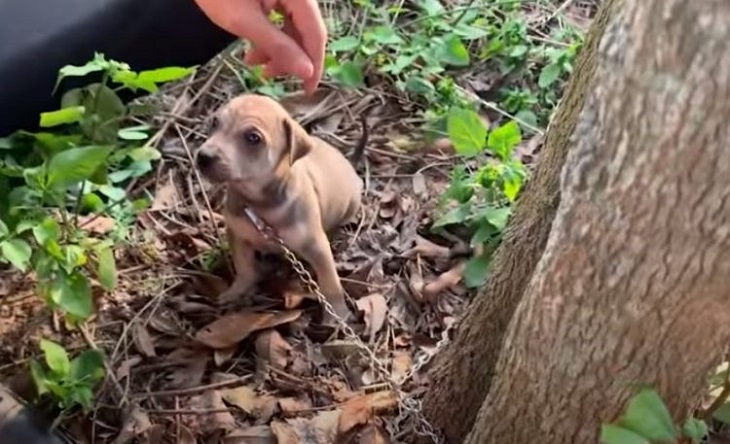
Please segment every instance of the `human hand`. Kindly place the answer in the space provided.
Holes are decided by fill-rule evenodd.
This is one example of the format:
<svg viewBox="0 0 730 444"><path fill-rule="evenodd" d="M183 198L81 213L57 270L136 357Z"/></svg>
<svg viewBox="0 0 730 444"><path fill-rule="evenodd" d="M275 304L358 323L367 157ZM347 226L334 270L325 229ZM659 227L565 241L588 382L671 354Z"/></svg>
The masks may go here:
<svg viewBox="0 0 730 444"><path fill-rule="evenodd" d="M247 64L264 66L264 75L268 77L286 75L292 75L300 78L304 83L305 90L310 94L317 88L322 76L327 35L326 29L316 0L194 0L203 11L216 25L240 38L248 40L252 43L252 48L245 56L244 60ZM284 16L283 28L279 29L267 19L271 10L275 10Z"/></svg>

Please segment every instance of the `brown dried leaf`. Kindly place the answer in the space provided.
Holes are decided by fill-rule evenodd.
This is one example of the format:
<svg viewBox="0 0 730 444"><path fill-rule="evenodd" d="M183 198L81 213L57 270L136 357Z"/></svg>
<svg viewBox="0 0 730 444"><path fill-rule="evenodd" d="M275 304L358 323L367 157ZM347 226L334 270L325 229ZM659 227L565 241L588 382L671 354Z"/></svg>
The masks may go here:
<svg viewBox="0 0 730 444"><path fill-rule="evenodd" d="M169 176L168 180L164 182L158 182L158 186L155 191L155 196L152 204L150 208L151 211L155 211L170 208L175 206L179 200L177 189L172 180L172 176Z"/></svg>
<svg viewBox="0 0 730 444"><path fill-rule="evenodd" d="M360 395L347 401L342 408L342 414L339 419L338 426L338 432L341 434L347 433L358 425L365 424L372 419L374 415L391 410L397 407L398 400L394 392L389 390Z"/></svg>
<svg viewBox="0 0 730 444"><path fill-rule="evenodd" d="M274 329L270 329L263 332L258 335L255 341L255 347L257 355L270 364L274 368L282 369L286 368L290 355L293 349L291 345Z"/></svg>
<svg viewBox="0 0 730 444"><path fill-rule="evenodd" d="M371 424L367 425L361 433L360 437L359 444L389 444L390 440L388 435L381 427L376 424Z"/></svg>
<svg viewBox="0 0 730 444"><path fill-rule="evenodd" d="M285 422L279 421L273 421L270 425L272 431L276 438L277 444L298 444L301 442L298 435L292 426Z"/></svg>
<svg viewBox="0 0 730 444"><path fill-rule="evenodd" d="M154 314L150 319L148 325L150 328L159 332L173 336L179 336L185 334L181 326L181 320L173 310L168 308L161 308L156 310Z"/></svg>
<svg viewBox="0 0 730 444"><path fill-rule="evenodd" d="M169 381L168 386L171 388L184 388L197 386L201 384L207 365L209 358L208 356L202 356L197 359L192 359L187 365L176 368L169 376Z"/></svg>
<svg viewBox="0 0 730 444"><path fill-rule="evenodd" d="M423 174L419 172L412 176L412 185L415 196L424 197L428 195L428 189L426 183L425 178Z"/></svg>
<svg viewBox="0 0 730 444"><path fill-rule="evenodd" d="M418 256L422 258L449 259L451 255L450 249L446 247L437 244L419 235L416 238L416 245L403 253L401 257L410 258L414 258Z"/></svg>
<svg viewBox="0 0 730 444"><path fill-rule="evenodd" d="M220 395L225 402L236 406L247 413L253 415L259 403L258 396L253 388L246 386L219 390Z"/></svg>
<svg viewBox="0 0 730 444"><path fill-rule="evenodd" d="M234 346L224 349L216 349L213 354L214 362L218 367L231 359L235 353L238 347Z"/></svg>
<svg viewBox="0 0 730 444"><path fill-rule="evenodd" d="M419 302L423 302L423 296L422 294L425 284L420 268L415 264L408 264L409 274L409 285L410 291L415 300Z"/></svg>
<svg viewBox="0 0 730 444"><path fill-rule="evenodd" d="M208 273L201 273L192 280L193 288L196 293L214 300L228 288L229 284L222 278Z"/></svg>
<svg viewBox="0 0 730 444"><path fill-rule="evenodd" d="M142 357L138 356L134 356L130 358L123 361L117 369L115 373L118 380L121 381L128 377L129 377L132 368L137 365L143 361Z"/></svg>
<svg viewBox="0 0 730 444"><path fill-rule="evenodd" d="M385 322L388 310L387 302L382 294L378 293L374 293L359 299L356 302L357 307L364 313L365 328L368 336L371 338L382 328Z"/></svg>
<svg viewBox="0 0 730 444"><path fill-rule="evenodd" d="M297 398L292 397L282 398L278 400L279 407L284 414L292 414L312 410L312 404L310 399L306 397L302 396Z"/></svg>
<svg viewBox="0 0 730 444"><path fill-rule="evenodd" d="M412 358L408 352L400 351L396 351L393 358L392 363L391 375L397 380L406 374L406 373L410 368L412 364Z"/></svg>
<svg viewBox="0 0 730 444"><path fill-rule="evenodd" d="M341 410L334 410L332 411L322 411L310 419L304 418L295 418L287 420L287 425L297 438L297 441L288 441L286 442L313 444L327 444L339 442L338 425L341 415ZM274 428L272 423L272 429Z"/></svg>
<svg viewBox="0 0 730 444"><path fill-rule="evenodd" d="M225 431L232 430L236 424L235 420L231 414L227 409L219 392L215 390L208 390L202 394L191 397L189 401L189 408L204 411L210 411L210 413L200 414L190 420L198 422L197 427L204 433L213 433L221 430Z"/></svg>
<svg viewBox="0 0 730 444"><path fill-rule="evenodd" d="M425 286L422 293L424 300L433 303L442 292L456 285L461 281L466 264L466 261L462 261L447 271L438 276L436 279Z"/></svg>
<svg viewBox="0 0 730 444"><path fill-rule="evenodd" d="M138 351L143 355L150 358L156 356L154 342L146 327L140 323L136 322L132 329L133 337L133 341Z"/></svg>
<svg viewBox="0 0 730 444"><path fill-rule="evenodd" d="M266 312L244 311L228 315L218 319L204 327L196 333L195 338L203 344L211 348L227 348L235 345L250 335L252 332L273 327L290 322L298 318L302 314L302 310L291 310L277 313Z"/></svg>
<svg viewBox="0 0 730 444"><path fill-rule="evenodd" d="M113 442L113 444L127 444L148 431L152 425L150 420L146 413L137 406L133 406L131 410L125 411L124 420L121 431L117 437Z"/></svg>
<svg viewBox="0 0 730 444"><path fill-rule="evenodd" d="M227 434L223 439L224 444L277 444L276 436L274 434L270 426L266 425L247 427L246 429L236 429Z"/></svg>
<svg viewBox="0 0 730 444"><path fill-rule="evenodd" d="M91 233L102 234L107 234L116 228L116 220L105 216L85 215L80 215L78 218L78 226Z"/></svg>

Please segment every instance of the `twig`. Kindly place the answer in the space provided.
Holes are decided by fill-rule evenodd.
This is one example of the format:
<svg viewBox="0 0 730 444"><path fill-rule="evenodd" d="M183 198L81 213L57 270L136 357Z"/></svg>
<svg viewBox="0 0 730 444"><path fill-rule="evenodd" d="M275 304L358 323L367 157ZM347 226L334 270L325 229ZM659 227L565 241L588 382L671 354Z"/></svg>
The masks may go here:
<svg viewBox="0 0 730 444"><path fill-rule="evenodd" d="M121 408L127 405L127 399L125 395L125 391L117 378L115 373L109 364L108 360L104 358L104 366L108 376L110 380L111 379L121 398L119 402ZM91 349L99 351L100 350L87 328L85 324L78 327L82 336L87 344Z"/></svg>
<svg viewBox="0 0 730 444"><path fill-rule="evenodd" d="M131 396L135 398L153 397L172 396L191 395L209 390L238 385L252 378L254 376L250 374L233 379L185 389L168 390L155 392L139 393Z"/></svg>
<svg viewBox="0 0 730 444"><path fill-rule="evenodd" d="M158 409L156 410L146 410L146 413L153 415L202 415L220 413L228 413L231 411L228 409Z"/></svg>
<svg viewBox="0 0 730 444"><path fill-rule="evenodd" d="M726 371L726 372L722 390L718 396L707 409L704 410L700 416L707 421L711 419L713 414L730 398L730 363Z"/></svg>

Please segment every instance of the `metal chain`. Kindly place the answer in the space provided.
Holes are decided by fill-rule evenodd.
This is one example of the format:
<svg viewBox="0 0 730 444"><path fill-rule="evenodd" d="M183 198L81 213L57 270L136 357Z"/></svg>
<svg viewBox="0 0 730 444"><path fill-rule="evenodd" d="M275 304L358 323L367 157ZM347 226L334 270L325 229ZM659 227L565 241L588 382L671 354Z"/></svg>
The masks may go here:
<svg viewBox="0 0 730 444"><path fill-rule="evenodd" d="M449 342L447 333L443 335L442 339L437 342L435 353L423 353L417 357L413 366L396 380L388 370L387 365L381 360L374 353L355 332L337 313L321 291L316 281L304 265L286 245L273 228L255 215L247 207L246 211L253 224L262 235L275 241L283 250L286 258L309 292L315 295L318 301L331 316L337 321L338 325L348 339L354 342L357 348L366 354L373 366L398 397L398 403L401 412L397 419L401 421L412 415L416 421L415 430L417 434L430 438L434 444L444 444L445 442L436 432L434 428L423 415L421 401L414 398L403 391L402 387L411 377L417 373Z"/></svg>

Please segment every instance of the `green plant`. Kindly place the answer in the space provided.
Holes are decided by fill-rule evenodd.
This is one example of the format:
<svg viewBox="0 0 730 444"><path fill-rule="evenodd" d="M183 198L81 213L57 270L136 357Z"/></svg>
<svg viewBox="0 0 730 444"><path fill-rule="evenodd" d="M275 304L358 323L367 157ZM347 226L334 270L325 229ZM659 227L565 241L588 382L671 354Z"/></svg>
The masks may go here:
<svg viewBox="0 0 730 444"><path fill-rule="evenodd" d="M676 443L680 439L688 439L695 443L700 443L707 433L708 429L706 422L691 417L686 420L682 426L675 425L664 402L655 390L648 388L642 388L630 401L625 412L619 420L611 424L604 424L601 428L600 440L602 444L643 444Z"/></svg>
<svg viewBox="0 0 730 444"><path fill-rule="evenodd" d="M42 113L39 120L40 132L20 131L0 141L0 263L8 264L22 272L33 272L36 280L36 293L53 309L63 311L67 323L72 326L86 320L93 312L92 289L97 286L103 291L112 291L118 282L114 249L127 236L122 224L148 205L145 199L132 200L125 190L130 181L151 171L153 161L159 158L159 152L147 144L149 127L128 123L131 117L145 115L150 111L142 107L124 104L117 93L122 90L156 92L160 84L182 78L192 73L194 68L171 67L135 72L126 64L106 59L101 53L83 66L66 66L60 69L56 89L67 77L84 77L94 72L101 77L100 81L66 91L62 96L60 109ZM93 386L103 375L101 353L87 350L71 361L60 345L42 339L41 344L48 370L34 362L31 367L35 382L41 394L51 394L64 409L76 403L89 407ZM115 224L113 228L102 233L87 228L101 217Z"/></svg>
<svg viewBox="0 0 730 444"><path fill-rule="evenodd" d="M93 391L96 385L103 380L105 374L102 353L97 350L88 350L81 353L73 359L70 359L65 349L60 345L54 342L42 339L39 344L43 353L46 366L45 367L33 359L30 365L32 376L37 388L39 396L50 394L56 399L59 407L65 410L79 405L85 410L90 409L93 398Z"/></svg>
<svg viewBox="0 0 730 444"><path fill-rule="evenodd" d="M467 226L471 235L471 245L483 247L483 252L473 257L467 264L465 274L465 283L471 287L479 286L485 282L491 253L501 241L501 234L506 226L511 214L510 204L515 201L527 176L526 170L521 161L513 156L514 149L522 140L521 131L516 122L510 121L490 131L486 127L477 113L467 108L454 107L448 112L447 129L449 137L457 152L466 159L474 158L486 152L490 157L479 167L471 171L467 170L466 166L458 166L453 170L450 184L443 197L443 204L452 203L451 208L442 213L432 226L436 229L456 224Z"/></svg>

